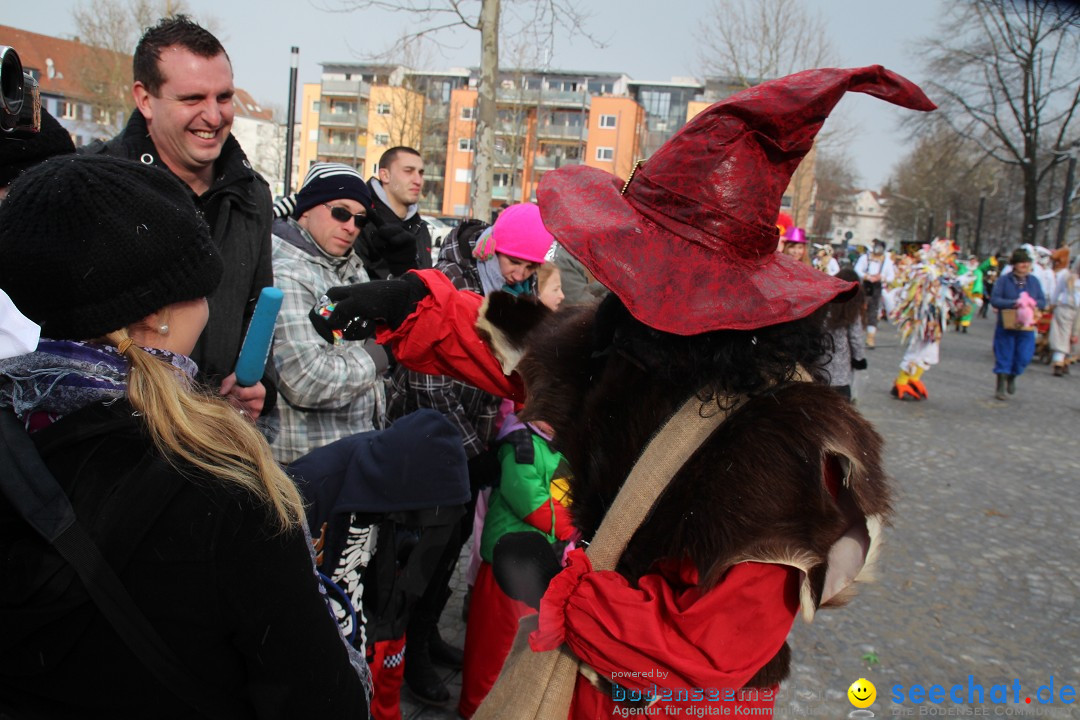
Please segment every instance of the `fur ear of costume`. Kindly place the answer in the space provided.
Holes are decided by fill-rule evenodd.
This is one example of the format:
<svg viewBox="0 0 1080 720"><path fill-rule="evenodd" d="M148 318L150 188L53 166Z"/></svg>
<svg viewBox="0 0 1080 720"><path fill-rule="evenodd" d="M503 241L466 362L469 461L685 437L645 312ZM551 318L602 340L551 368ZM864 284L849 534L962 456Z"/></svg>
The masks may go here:
<svg viewBox="0 0 1080 720"><path fill-rule="evenodd" d="M552 312L532 296L515 296L502 291L495 291L486 296L480 308L476 326L478 333L487 341L499 362L504 373L508 375L514 371L525 351L526 339L531 330L541 323Z"/></svg>

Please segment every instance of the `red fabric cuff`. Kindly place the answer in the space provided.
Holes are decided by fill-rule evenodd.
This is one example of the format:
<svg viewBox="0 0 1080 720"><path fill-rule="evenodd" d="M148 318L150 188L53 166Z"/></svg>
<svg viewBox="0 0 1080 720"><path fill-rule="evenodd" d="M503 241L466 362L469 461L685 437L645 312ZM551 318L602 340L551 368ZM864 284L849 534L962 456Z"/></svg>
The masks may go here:
<svg viewBox="0 0 1080 720"><path fill-rule="evenodd" d="M592 565L583 549L576 549L567 555L567 566L553 579L540 603L540 611L537 630L530 634L529 643L532 650L536 652L557 649L565 640L565 612L566 604L584 576L592 571Z"/></svg>
<svg viewBox="0 0 1080 720"><path fill-rule="evenodd" d="M437 270L414 271L431 293L418 302L416 309L394 331L384 325L377 326L376 343L391 346L396 359L407 368L428 374L447 375L477 387L498 397L507 397L517 402L524 402L524 388L518 375L507 377L491 350L474 329L483 297L475 293L456 289L447 277Z"/></svg>

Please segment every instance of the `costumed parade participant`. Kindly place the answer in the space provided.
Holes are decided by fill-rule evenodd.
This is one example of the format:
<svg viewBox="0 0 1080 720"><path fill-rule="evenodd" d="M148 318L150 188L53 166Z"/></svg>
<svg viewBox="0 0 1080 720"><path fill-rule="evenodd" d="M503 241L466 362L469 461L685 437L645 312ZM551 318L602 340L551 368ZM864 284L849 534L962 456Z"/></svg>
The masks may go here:
<svg viewBox="0 0 1080 720"><path fill-rule="evenodd" d="M995 399L1004 401L1007 395L1015 394L1015 380L1026 368L1033 358L1035 350L1035 309L1045 309L1047 302L1040 282L1034 273L1032 257L1023 249L1017 249L1010 258L1011 271L1003 275L995 285L990 304L999 311L994 333L993 346L995 361L994 370L997 380ZM1028 313L1025 319L1022 309Z"/></svg>
<svg viewBox="0 0 1080 720"><path fill-rule="evenodd" d="M589 546L569 553L569 564L548 583L543 557L554 563L547 538L538 533L508 534L494 549L494 572L505 592L540 608L528 646L513 654L475 718L551 717L598 718L658 700L657 713L680 714L689 688L719 689L693 705L695 711L768 713L791 661L786 639L799 611L809 621L819 607L835 603L871 561L889 511L889 489L881 463L881 438L846 400L826 385L820 359L828 345L818 310L833 300L848 298L856 287L776 252L774 220L784 188L830 111L847 90L861 92L919 111L935 107L915 85L879 66L851 70L821 69L767 82L715 104L694 118L625 181L596 168L570 166L545 174L537 195L547 229L612 293L598 305L548 311L530 298L457 292L441 274L422 271L398 280L331 289L338 304L329 319L313 316L313 324L360 339L379 321L378 341L391 343L399 362L427 372L453 372L502 396L528 397L522 420L546 419L574 473L569 488L573 524Z"/></svg>
<svg viewBox="0 0 1080 720"><path fill-rule="evenodd" d="M875 238L872 243L872 250L862 255L855 263L854 270L861 279L867 300L867 309L866 344L867 348L874 348L876 343L876 327L879 320L882 306L883 291L894 281L895 268L882 240Z"/></svg>
<svg viewBox="0 0 1080 720"><path fill-rule="evenodd" d="M796 227L792 227L782 236L783 240L783 247L782 252L807 266L811 266L811 259L807 251L807 242L805 232L802 228Z"/></svg>
<svg viewBox="0 0 1080 720"><path fill-rule="evenodd" d="M955 278L954 248L950 240L938 239L920 249L917 259L907 266L905 282L898 295L898 304L893 316L901 335L901 342L908 342L900 366L900 371L890 392L893 397L902 400L928 400L928 391L922 380L923 373L939 361L940 342L943 334L945 321L951 309L959 307L963 302L963 292Z"/></svg>
<svg viewBox="0 0 1080 720"><path fill-rule="evenodd" d="M1054 311L1049 339L1053 365L1053 376L1061 376L1069 374L1069 366L1073 361L1073 349L1080 340L1080 272L1080 257L1070 271L1068 267L1058 273L1056 285L1056 293L1053 299ZM1067 248L1065 255L1067 261L1068 253Z"/></svg>
<svg viewBox="0 0 1080 720"><path fill-rule="evenodd" d="M834 250L830 244L815 245L816 251L814 259L814 267L819 270L833 276L837 275L840 270L840 266L834 255Z"/></svg>
<svg viewBox="0 0 1080 720"><path fill-rule="evenodd" d="M970 255L964 263L957 263L957 277L963 290L966 300L962 312L955 317L957 331L966 333L974 315L983 305L984 287L983 280L985 269L996 262L992 257L980 263L976 255Z"/></svg>

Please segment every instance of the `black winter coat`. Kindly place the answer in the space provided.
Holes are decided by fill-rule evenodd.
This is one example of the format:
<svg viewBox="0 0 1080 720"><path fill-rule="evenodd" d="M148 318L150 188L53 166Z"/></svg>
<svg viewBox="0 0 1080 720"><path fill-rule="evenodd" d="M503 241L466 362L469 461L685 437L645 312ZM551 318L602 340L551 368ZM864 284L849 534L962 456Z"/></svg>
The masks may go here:
<svg viewBox="0 0 1080 720"><path fill-rule="evenodd" d="M215 166L215 177L210 189L200 196L192 195L197 207L202 211L211 231L213 241L223 260L225 272L218 288L209 297L209 320L191 356L199 368L198 380L215 389L233 370L261 289L273 285L271 242L272 200L267 182L253 169L236 139L230 135ZM136 109L122 133L109 141L88 146L84 151L88 154L103 154L140 161L168 170L149 136L145 118ZM272 360L267 361L267 375L263 381L268 393L262 414L267 415L276 401L276 383Z"/></svg>
<svg viewBox="0 0 1080 720"><path fill-rule="evenodd" d="M49 469L68 494L79 518L140 609L191 675L222 695L234 696L246 718L367 718L364 687L321 594L313 569L308 540L301 528L277 534L266 510L247 493L190 469L184 475L157 454L128 403L121 401L109 406L95 404L67 416L31 436ZM89 598L73 570L14 513L13 507L0 495L0 705L0 715L15 718L190 718L193 712L169 693L130 651Z"/></svg>

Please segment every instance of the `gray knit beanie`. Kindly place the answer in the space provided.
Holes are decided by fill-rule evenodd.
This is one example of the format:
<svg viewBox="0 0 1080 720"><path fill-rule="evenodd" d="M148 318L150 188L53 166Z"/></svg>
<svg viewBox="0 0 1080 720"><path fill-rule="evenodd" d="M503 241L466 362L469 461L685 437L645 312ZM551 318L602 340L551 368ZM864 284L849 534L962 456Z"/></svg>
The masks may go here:
<svg viewBox="0 0 1080 720"><path fill-rule="evenodd" d="M42 336L54 339L92 339L132 324L167 305L207 296L218 286L224 267L188 188L164 170L131 161L102 156L60 156L41 163L18 178L0 209L0 288L6 291L21 312L42 327Z"/></svg>

